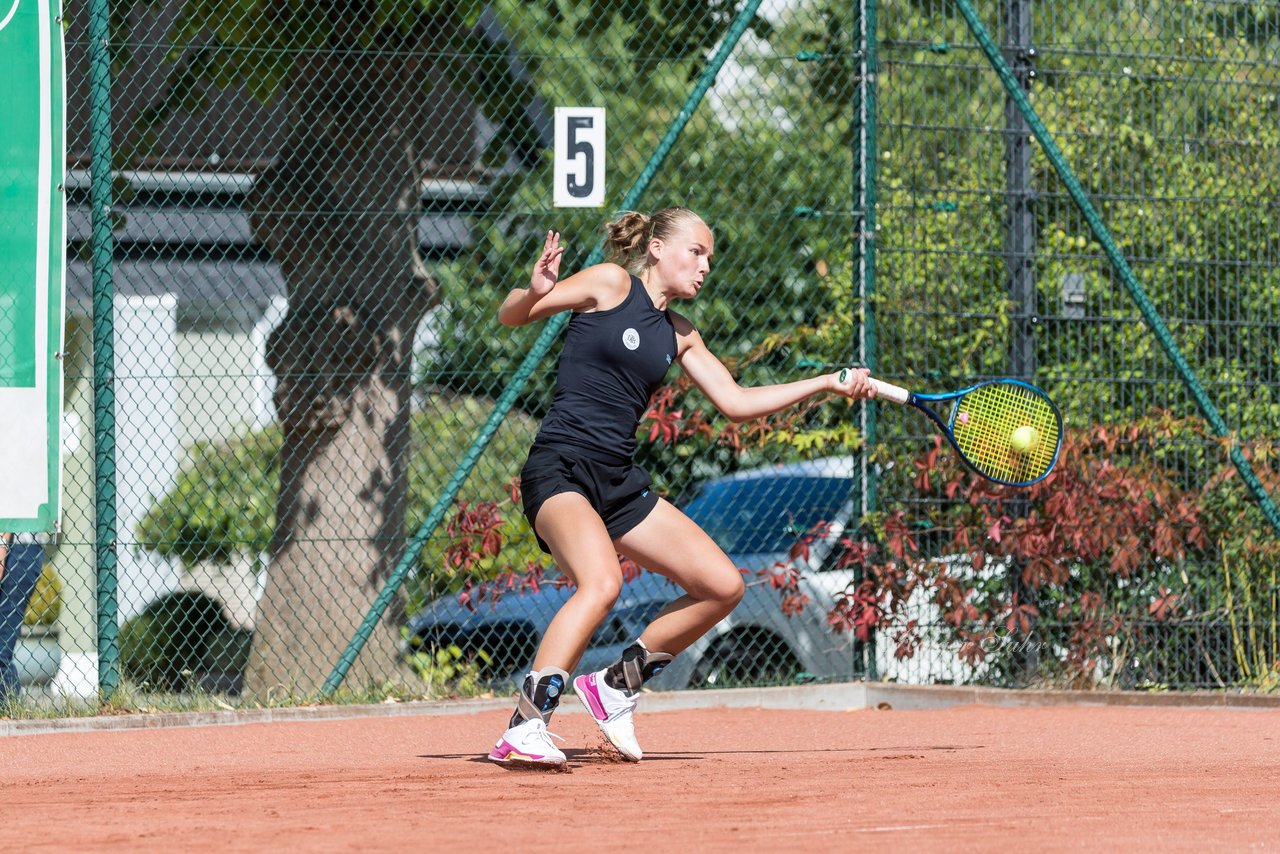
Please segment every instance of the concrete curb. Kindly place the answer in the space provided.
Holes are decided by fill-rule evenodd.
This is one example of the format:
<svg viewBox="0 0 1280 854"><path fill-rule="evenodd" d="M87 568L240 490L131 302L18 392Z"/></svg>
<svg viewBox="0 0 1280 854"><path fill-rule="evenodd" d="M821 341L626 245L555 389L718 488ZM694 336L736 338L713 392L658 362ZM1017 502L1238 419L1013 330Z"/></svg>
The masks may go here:
<svg viewBox="0 0 1280 854"><path fill-rule="evenodd" d="M908 685L862 682L798 686L663 692L647 692L643 707L650 712L705 708L756 708L849 711L872 709L908 711L943 709L966 704L1006 707L1082 706L1145 707L1172 707L1192 709L1280 709L1280 694L1252 694L1202 691L1192 692L1084 691L1036 689L1009 689L940 685ZM0 737L57 733L141 730L163 728L238 725L283 722L300 722L375 717L422 716L510 711L514 703L511 697L443 701L387 702L378 704L309 706L218 711L145 713L45 719L0 720ZM565 702L559 714L579 714L584 712L576 702Z"/></svg>

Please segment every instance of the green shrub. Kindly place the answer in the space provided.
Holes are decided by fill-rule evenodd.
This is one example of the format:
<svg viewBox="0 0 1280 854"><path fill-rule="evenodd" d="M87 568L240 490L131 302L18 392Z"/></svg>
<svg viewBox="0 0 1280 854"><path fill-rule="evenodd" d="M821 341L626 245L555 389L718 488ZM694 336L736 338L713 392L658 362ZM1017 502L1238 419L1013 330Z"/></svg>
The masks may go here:
<svg viewBox="0 0 1280 854"><path fill-rule="evenodd" d="M159 690L182 691L194 686L192 675L206 667L211 655L219 653L214 644L216 638L225 638L232 627L219 602L200 592L180 591L163 596L147 606L141 614L125 622L120 633L121 666L125 676L133 682Z"/></svg>
<svg viewBox="0 0 1280 854"><path fill-rule="evenodd" d="M477 649L467 652L456 644L429 650L421 649L406 656L406 661L424 683L431 695L445 695L465 697L476 696L488 690L486 676L491 670L492 658L484 649Z"/></svg>
<svg viewBox="0 0 1280 854"><path fill-rule="evenodd" d="M227 564L238 549L253 554L268 550L274 525L281 433L276 427L270 427L223 444L197 443L191 450L191 461L180 473L173 489L154 503L138 527L138 538L144 547L178 559L189 567L205 559Z"/></svg>
<svg viewBox="0 0 1280 854"><path fill-rule="evenodd" d="M62 583L52 564L45 564L37 581L33 594L26 607L23 623L27 626L51 626L55 624L60 614L62 602Z"/></svg>
<svg viewBox="0 0 1280 854"><path fill-rule="evenodd" d="M227 563L237 552L260 554L268 551L273 533L279 480L280 430L272 427L222 443L199 443L191 449L190 462L183 468L173 489L154 503L138 527L139 543L145 548L179 560L189 567L204 559ZM517 476L537 425L520 413L512 413L498 430L458 499L471 504L488 501L501 506L501 533L513 550L498 561L493 555L461 572L447 561L448 537L442 528L423 550L420 561L424 581L412 586L411 594L427 598L461 584L459 576L469 573L490 578L511 564L520 566L541 556L508 492L508 484ZM492 402L466 396L432 394L411 422L413 454L409 459L406 534L412 534L426 517L492 410Z"/></svg>

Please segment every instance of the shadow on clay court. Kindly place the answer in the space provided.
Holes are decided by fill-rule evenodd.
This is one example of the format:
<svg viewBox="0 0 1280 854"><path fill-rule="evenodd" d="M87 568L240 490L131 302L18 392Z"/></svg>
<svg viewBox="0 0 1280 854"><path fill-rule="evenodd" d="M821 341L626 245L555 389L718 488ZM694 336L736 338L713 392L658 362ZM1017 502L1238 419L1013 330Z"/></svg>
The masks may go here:
<svg viewBox="0 0 1280 854"><path fill-rule="evenodd" d="M700 751L696 753L645 753L643 761L647 763L669 761L691 761L723 756L758 755L794 755L817 754L828 756L835 754L863 755L868 754L890 754L880 758L917 758L920 752L949 752L985 749L980 745L934 745L930 746L912 745L902 747L886 746L836 749L826 748L802 749ZM614 752L603 747L597 748L564 749L566 760L571 764L632 764ZM458 760L487 765L494 764L482 753L450 753L446 754L419 754L417 758L449 761ZM511 770L539 770L518 766L500 766Z"/></svg>
<svg viewBox="0 0 1280 854"><path fill-rule="evenodd" d="M628 765L632 764L617 754L600 749L566 749L564 751L568 764L615 764ZM434 760L460 760L478 764L491 765L499 764L490 761L484 754L470 753L455 753L453 754L421 754L416 758ZM645 753L644 762L657 762L677 760L688 761L706 758L704 754L681 754L677 753L663 754L659 753L653 754ZM527 766L517 765L499 766L516 770L530 770Z"/></svg>

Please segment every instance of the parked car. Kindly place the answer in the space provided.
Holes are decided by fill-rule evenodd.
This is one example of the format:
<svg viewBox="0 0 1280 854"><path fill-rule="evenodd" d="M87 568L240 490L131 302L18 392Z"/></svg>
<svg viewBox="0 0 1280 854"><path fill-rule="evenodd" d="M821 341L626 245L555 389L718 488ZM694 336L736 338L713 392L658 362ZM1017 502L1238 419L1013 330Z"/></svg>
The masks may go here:
<svg viewBox="0 0 1280 854"><path fill-rule="evenodd" d="M854 457L830 457L794 464L765 466L709 480L683 508L746 573L747 589L740 606L682 654L649 684L657 690L752 684L782 684L811 680L846 681L854 676L854 642L850 634L833 632L826 619L835 597L849 585L853 571L834 567L836 542L852 512ZM405 653L455 647L464 659L479 663L486 678L498 683L518 683L529 669L544 628L573 590L563 586L544 586L536 593L506 593L495 603L461 604L456 595L439 598L409 619ZM664 605L681 594L679 588L665 578L646 571L624 585L613 611L593 636L577 670L595 671L613 663ZM799 613L784 615L778 591L760 579L756 571L788 562L795 541L821 522L829 523L825 537L815 542L801 567L800 590L809 600Z"/></svg>

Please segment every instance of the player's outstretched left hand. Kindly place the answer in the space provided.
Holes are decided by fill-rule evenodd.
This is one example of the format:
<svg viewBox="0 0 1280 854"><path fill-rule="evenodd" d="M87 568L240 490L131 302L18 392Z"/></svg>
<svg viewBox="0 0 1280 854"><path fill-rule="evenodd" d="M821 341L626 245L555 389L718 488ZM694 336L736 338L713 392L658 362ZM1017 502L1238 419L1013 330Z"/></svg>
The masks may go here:
<svg viewBox="0 0 1280 854"><path fill-rule="evenodd" d="M564 247L560 245L560 233L550 230L545 238L543 251L535 264L530 283L530 291L539 296L544 296L554 288L558 280L560 265L563 255Z"/></svg>

